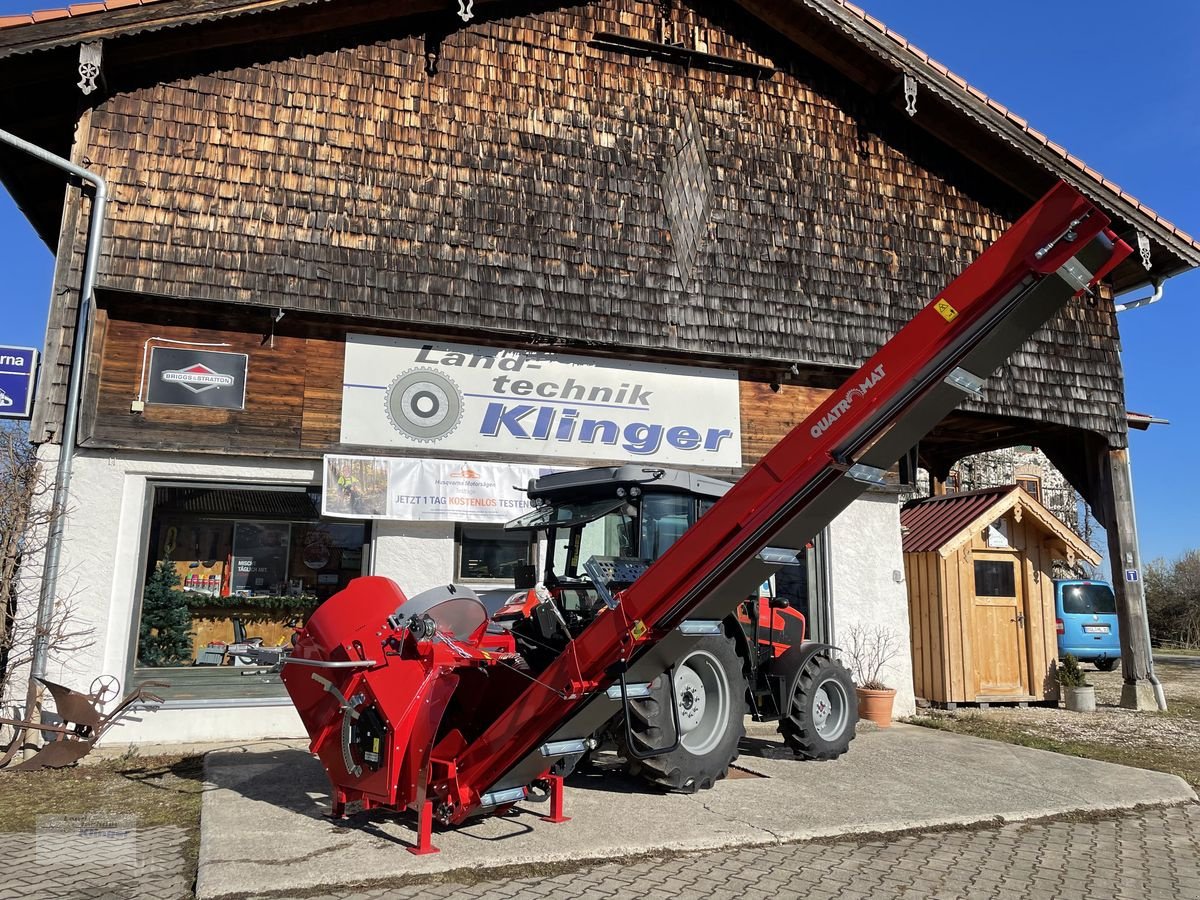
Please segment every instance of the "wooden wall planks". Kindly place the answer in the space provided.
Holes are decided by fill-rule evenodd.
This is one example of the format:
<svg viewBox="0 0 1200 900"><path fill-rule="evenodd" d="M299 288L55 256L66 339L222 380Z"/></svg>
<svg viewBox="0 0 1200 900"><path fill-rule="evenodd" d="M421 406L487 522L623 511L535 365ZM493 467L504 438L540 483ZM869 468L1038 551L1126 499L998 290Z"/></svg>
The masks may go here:
<svg viewBox="0 0 1200 900"><path fill-rule="evenodd" d="M370 330L353 324L327 324L316 318L294 314L283 317L270 339L271 316L264 312L228 311L217 321L212 307L183 309L162 300L108 297L99 313L93 379L84 408L88 447L158 448L244 454L285 454L309 457L327 452L371 453L370 448L342 446L340 440L345 334ZM249 354L246 410L238 411L147 404L144 413L132 413L131 404L138 395L146 346L181 346L163 340L228 345L196 348ZM759 372L745 371L739 383L744 465L751 465L818 406L830 391L790 382L775 392Z"/></svg>

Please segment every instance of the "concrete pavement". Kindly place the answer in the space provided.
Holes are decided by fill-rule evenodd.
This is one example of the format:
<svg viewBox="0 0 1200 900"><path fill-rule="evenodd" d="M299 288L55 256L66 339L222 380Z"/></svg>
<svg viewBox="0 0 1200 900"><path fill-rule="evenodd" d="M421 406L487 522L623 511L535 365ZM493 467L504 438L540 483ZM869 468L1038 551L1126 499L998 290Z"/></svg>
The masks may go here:
<svg viewBox="0 0 1200 900"><path fill-rule="evenodd" d="M415 838L411 817L361 816L341 825L322 818L328 807L328 787L320 766L295 745L274 745L252 750L211 754L207 760L197 896L203 900L236 895L278 895L375 879L398 882L416 877L536 863L605 861L628 855L758 846L857 833L888 832L954 824L1024 820L1073 811L1127 809L1143 804L1169 804L1196 800L1190 788L1177 777L899 724L895 728L862 732L846 757L830 763L798 763L785 753L770 728L754 727L739 765L750 777L731 778L698 795L658 794L612 775L573 777L567 795L568 824L555 826L538 820L545 806L524 807L534 814L510 818L489 818L464 828L434 835L442 853L418 858L401 850Z"/></svg>

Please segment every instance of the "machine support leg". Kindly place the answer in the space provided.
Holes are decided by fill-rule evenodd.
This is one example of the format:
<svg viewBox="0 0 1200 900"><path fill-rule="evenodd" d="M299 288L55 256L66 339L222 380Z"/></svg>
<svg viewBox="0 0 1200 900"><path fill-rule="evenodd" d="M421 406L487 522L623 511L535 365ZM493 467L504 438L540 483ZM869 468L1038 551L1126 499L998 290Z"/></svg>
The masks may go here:
<svg viewBox="0 0 1200 900"><path fill-rule="evenodd" d="M551 787L551 815L540 817L542 821L558 824L570 821L570 817L564 816L564 776L552 775L546 777Z"/></svg>
<svg viewBox="0 0 1200 900"><path fill-rule="evenodd" d="M420 807L418 815L418 838L416 847L405 848L413 855L425 855L440 852L438 848L432 845L433 804L432 800L425 800Z"/></svg>

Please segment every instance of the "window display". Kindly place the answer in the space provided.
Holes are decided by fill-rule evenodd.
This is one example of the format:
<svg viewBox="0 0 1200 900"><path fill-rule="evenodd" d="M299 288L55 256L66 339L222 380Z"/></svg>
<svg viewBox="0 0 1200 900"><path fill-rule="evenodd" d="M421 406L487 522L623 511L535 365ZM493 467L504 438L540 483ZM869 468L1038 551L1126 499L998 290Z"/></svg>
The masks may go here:
<svg viewBox="0 0 1200 900"><path fill-rule="evenodd" d="M171 667L169 699L207 699L284 696L276 666L294 631L320 604L362 573L368 524L320 519L320 493L311 489L251 489L214 486L155 486L146 558L146 577L139 622L135 677L151 677L151 671Z"/></svg>

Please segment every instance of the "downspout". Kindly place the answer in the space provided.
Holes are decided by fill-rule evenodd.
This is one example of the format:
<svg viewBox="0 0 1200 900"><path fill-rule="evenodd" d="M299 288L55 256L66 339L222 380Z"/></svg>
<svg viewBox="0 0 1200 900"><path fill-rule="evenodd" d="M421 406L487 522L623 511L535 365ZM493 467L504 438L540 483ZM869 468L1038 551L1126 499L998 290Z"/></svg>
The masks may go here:
<svg viewBox="0 0 1200 900"><path fill-rule="evenodd" d="M1125 311L1150 305L1156 303L1162 298L1165 282L1165 278L1157 278L1152 281L1153 287L1153 293L1148 296L1126 302L1118 303L1113 304L1115 312L1120 313Z"/></svg>
<svg viewBox="0 0 1200 900"><path fill-rule="evenodd" d="M71 482L77 434L77 422L86 356L88 336L108 192L107 183L98 175L0 128L0 141L92 185L94 189L84 267L72 353L72 363L51 512L51 525L47 543L37 615L31 672L34 677L45 677L48 662L49 633L57 587L66 506Z"/></svg>

